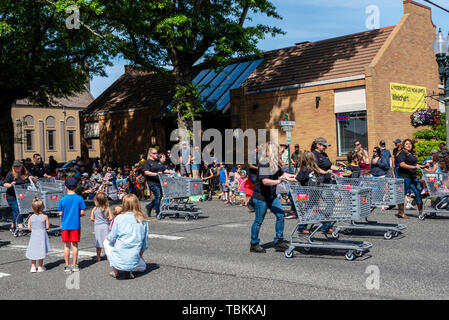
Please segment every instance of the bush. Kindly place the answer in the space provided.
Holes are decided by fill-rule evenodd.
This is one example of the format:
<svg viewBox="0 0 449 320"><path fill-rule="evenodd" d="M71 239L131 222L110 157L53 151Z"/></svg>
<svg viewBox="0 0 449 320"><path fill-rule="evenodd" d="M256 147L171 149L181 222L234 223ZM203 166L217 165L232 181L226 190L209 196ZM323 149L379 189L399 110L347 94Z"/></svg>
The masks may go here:
<svg viewBox="0 0 449 320"><path fill-rule="evenodd" d="M439 144L441 143L445 143L445 141L438 140L434 140L432 141L419 141L415 143L415 148L418 155L418 163L422 163L425 159L431 156L431 150L434 149L439 150Z"/></svg>
<svg viewBox="0 0 449 320"><path fill-rule="evenodd" d="M445 140L446 138L445 118L445 114L443 113L442 112L441 119L441 124L436 124L431 126L431 128L428 128L420 130L414 133L413 136L415 139L432 140Z"/></svg>

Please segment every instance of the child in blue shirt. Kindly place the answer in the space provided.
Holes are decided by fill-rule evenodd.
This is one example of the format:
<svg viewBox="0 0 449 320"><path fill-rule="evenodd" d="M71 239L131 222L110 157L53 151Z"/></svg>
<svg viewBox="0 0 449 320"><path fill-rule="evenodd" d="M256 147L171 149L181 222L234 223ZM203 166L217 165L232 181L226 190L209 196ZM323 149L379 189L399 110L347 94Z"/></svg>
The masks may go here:
<svg viewBox="0 0 449 320"><path fill-rule="evenodd" d="M69 177L65 182L67 193L59 202L58 206L59 216L61 216L62 220L61 224L62 242L64 242L64 254L65 264L64 271L66 272L79 271L78 264L78 243L80 239L81 226L80 217L84 215L84 211L86 208L83 198L75 193L77 183L75 179ZM72 248L72 256L73 264L69 266L70 250Z"/></svg>

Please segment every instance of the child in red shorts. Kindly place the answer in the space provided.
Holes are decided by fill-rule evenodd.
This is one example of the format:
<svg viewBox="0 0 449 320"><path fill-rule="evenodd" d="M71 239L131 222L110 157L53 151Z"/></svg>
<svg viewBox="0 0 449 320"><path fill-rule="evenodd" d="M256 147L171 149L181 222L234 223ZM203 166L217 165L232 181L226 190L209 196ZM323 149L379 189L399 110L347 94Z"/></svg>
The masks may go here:
<svg viewBox="0 0 449 320"><path fill-rule="evenodd" d="M86 208L83 198L75 193L75 189L77 188L77 184L76 180L72 178L68 178L65 182L67 193L59 202L58 206L59 216L61 216L62 220L61 224L62 242L64 242L64 257L65 261L64 272L74 272L79 271L78 264L78 243L80 239L81 228L80 217L84 215L84 211ZM72 258L73 262L71 267L69 263L70 253L70 248L72 251Z"/></svg>

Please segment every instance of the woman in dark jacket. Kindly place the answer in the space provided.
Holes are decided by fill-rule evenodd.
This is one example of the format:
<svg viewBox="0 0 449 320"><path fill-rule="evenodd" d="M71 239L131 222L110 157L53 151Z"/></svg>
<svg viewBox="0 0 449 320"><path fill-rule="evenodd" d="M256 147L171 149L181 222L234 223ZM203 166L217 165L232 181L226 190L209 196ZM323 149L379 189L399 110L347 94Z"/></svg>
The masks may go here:
<svg viewBox="0 0 449 320"><path fill-rule="evenodd" d="M405 193L410 189L415 195L415 200L417 204L419 213L421 216L423 208L420 185L416 175L417 168L422 168L423 166L417 163L417 157L414 145L411 139L405 139L402 143L397 156L396 159L399 164L398 174L398 178L404 179L404 189ZM404 208L404 204L398 204L398 216L401 218L409 218L405 215Z"/></svg>
<svg viewBox="0 0 449 320"><path fill-rule="evenodd" d="M373 156L371 162L371 172L373 176L373 177L377 177L381 178L385 177L388 171L389 165L385 157L382 155L381 150L379 147L375 147L373 151Z"/></svg>
<svg viewBox="0 0 449 320"><path fill-rule="evenodd" d="M17 224L18 228L21 229L23 228L23 218L20 214L15 192L14 187L16 185L25 184L29 182L28 177L29 177L28 172L24 165L20 162L16 160L13 164L11 171L7 175L4 181L3 187L7 188L6 195L6 199L9 206L11 207L13 215L12 218L12 223L10 229L11 232L15 233ZM18 234L21 235L21 230L19 230Z"/></svg>

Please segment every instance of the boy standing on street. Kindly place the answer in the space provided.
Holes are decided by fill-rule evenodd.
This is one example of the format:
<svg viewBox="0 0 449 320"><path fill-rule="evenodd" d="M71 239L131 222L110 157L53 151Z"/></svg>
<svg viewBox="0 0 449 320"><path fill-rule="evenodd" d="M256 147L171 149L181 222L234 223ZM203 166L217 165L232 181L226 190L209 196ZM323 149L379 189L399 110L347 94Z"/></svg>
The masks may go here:
<svg viewBox="0 0 449 320"><path fill-rule="evenodd" d="M65 182L67 193L59 202L58 206L59 216L61 216L62 220L61 224L62 242L64 242L64 255L65 263L64 272L75 272L79 271L78 264L78 243L80 240L81 225L80 221L80 217L84 215L84 211L86 208L83 198L75 193L75 189L77 188L77 183L75 179L69 177ZM72 248L72 256L73 264L69 266L70 250Z"/></svg>

